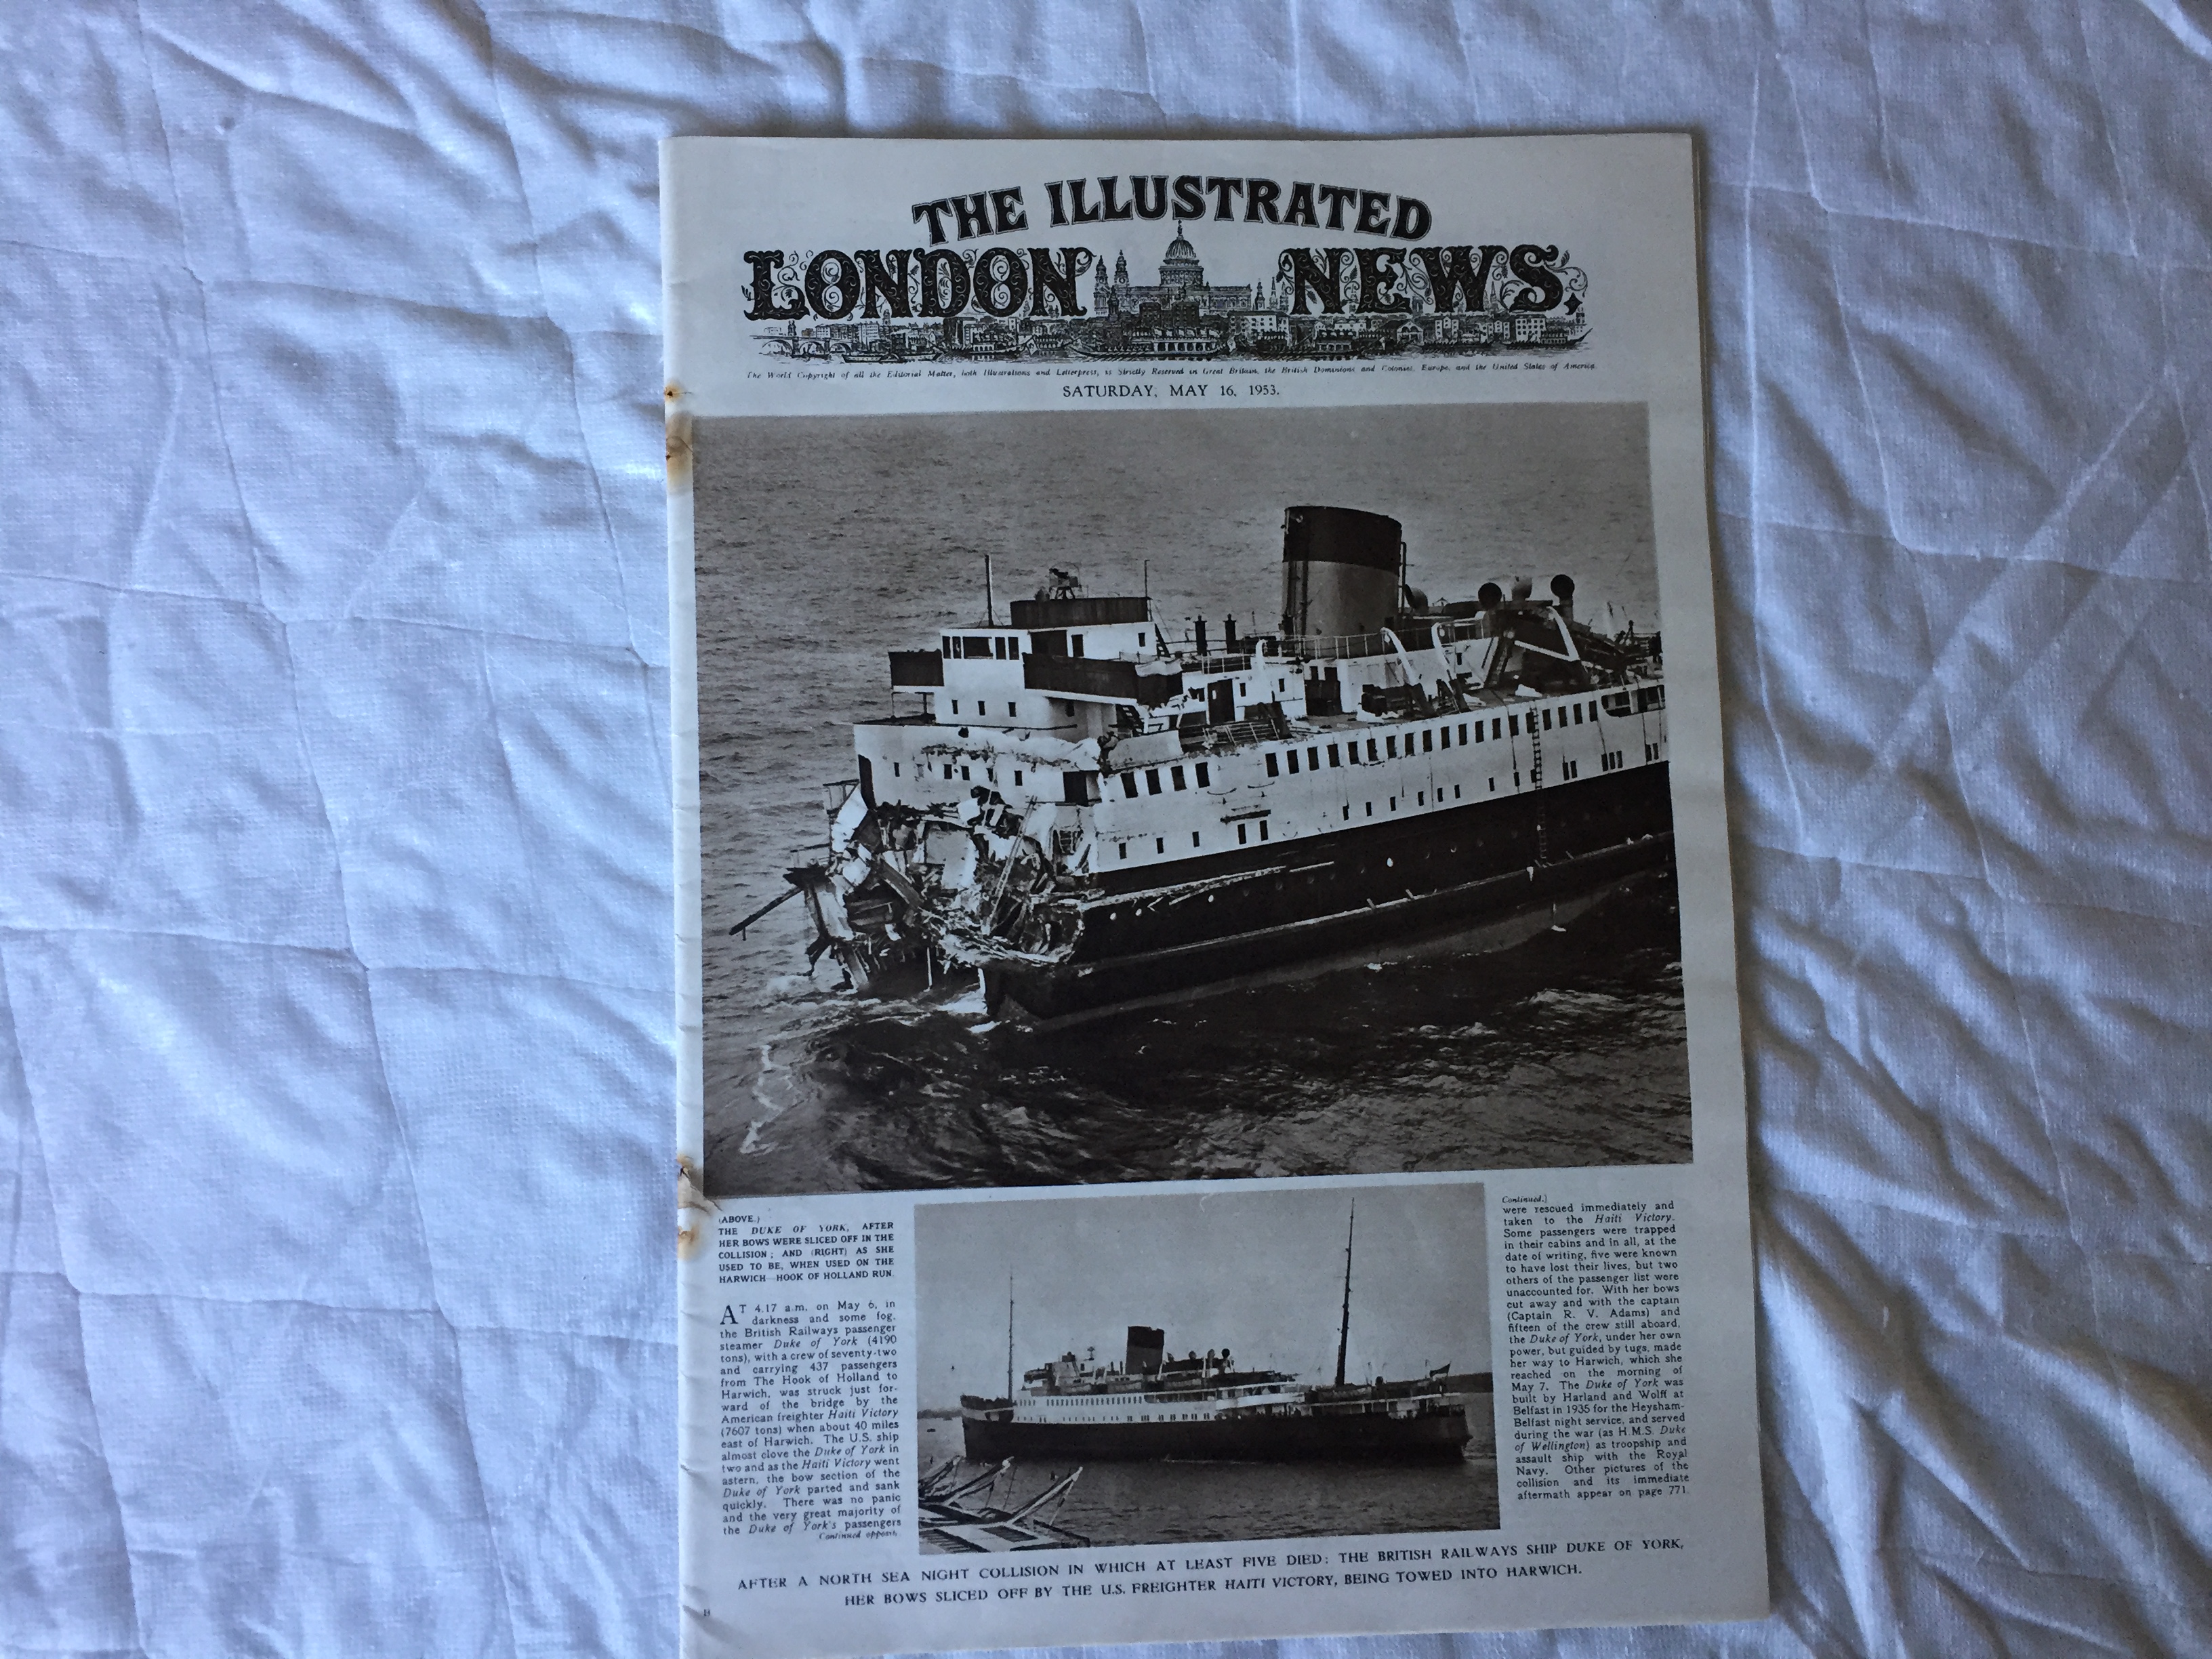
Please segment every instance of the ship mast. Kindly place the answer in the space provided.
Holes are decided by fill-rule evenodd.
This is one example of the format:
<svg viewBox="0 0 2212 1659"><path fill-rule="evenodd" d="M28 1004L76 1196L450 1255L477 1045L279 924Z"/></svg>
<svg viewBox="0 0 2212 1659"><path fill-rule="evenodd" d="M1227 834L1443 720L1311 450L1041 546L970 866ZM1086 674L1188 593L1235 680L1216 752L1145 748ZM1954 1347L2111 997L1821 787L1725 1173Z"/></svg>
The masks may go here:
<svg viewBox="0 0 2212 1659"><path fill-rule="evenodd" d="M1356 1223L1356 1200L1348 1218L1343 1307L1334 1382L1340 1388L1345 1385L1351 1299L1353 1227Z"/></svg>
<svg viewBox="0 0 2212 1659"><path fill-rule="evenodd" d="M1006 1389L1006 1397L1011 1405L1013 1396L1014 1312L1013 1278L1010 1272L1009 1279Z"/></svg>

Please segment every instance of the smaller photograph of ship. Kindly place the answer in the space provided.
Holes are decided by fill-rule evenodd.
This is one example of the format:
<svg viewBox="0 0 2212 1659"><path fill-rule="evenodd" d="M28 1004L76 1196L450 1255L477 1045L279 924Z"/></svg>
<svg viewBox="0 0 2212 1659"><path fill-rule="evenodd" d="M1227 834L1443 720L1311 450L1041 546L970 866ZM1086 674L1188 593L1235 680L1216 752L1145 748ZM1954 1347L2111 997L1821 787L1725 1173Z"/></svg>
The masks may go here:
<svg viewBox="0 0 2212 1659"><path fill-rule="evenodd" d="M1448 1180L1423 1183L927 1205L916 1209L919 1367L917 1528L925 1553L961 1553L1103 1545L1482 1531L1499 1524L1482 1184Z"/></svg>

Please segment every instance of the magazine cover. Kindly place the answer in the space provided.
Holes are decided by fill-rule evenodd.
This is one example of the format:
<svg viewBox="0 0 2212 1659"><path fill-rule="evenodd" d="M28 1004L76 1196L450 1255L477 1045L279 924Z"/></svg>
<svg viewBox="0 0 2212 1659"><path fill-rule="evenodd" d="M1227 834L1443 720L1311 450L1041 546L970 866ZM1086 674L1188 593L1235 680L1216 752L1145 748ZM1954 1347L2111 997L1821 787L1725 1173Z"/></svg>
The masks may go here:
<svg viewBox="0 0 2212 1659"><path fill-rule="evenodd" d="M695 1655L782 1656L1736 1618L1765 1612L1744 1122L1706 486L1692 147L1682 135L1359 143L670 140L662 152L677 824L684 1639Z"/></svg>

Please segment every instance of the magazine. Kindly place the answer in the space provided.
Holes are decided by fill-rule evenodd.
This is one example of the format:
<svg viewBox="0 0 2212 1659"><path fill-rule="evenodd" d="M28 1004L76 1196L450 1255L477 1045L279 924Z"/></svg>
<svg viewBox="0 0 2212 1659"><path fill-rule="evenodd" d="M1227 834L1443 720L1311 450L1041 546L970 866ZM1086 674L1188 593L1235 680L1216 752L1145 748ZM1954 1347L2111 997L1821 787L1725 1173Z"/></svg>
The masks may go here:
<svg viewBox="0 0 2212 1659"><path fill-rule="evenodd" d="M1366 143L672 140L662 149L677 886L684 1633L688 1653L782 1659L923 1650L1724 1619L1765 1612L1745 1127L1709 528L1692 143L1666 134Z"/></svg>

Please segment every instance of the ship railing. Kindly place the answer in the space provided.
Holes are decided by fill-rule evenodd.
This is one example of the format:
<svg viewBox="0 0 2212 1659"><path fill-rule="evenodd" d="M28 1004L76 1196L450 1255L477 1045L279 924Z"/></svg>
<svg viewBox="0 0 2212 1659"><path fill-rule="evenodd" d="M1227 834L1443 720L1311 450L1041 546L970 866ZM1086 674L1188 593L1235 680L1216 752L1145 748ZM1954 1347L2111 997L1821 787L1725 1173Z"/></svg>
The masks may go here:
<svg viewBox="0 0 2212 1659"><path fill-rule="evenodd" d="M1376 1414L1418 1415L1424 1410L1445 1404L1447 1400L1441 1392L1429 1392L1418 1395L1344 1401L1310 1401L1308 1407L1316 1416Z"/></svg>
<svg viewBox="0 0 2212 1659"><path fill-rule="evenodd" d="M1281 638L1276 643L1278 654L1291 659L1308 662L1362 658L1384 654L1391 649L1380 632L1364 634L1296 635Z"/></svg>
<svg viewBox="0 0 2212 1659"><path fill-rule="evenodd" d="M1389 654L1395 649L1384 630L1364 634L1291 635L1272 641L1271 652L1285 658L1310 662L1364 658ZM1494 617L1485 615L1468 617L1424 617L1410 620L1396 632L1400 642L1406 649L1420 650L1468 639L1490 637L1498 631Z"/></svg>
<svg viewBox="0 0 2212 1659"><path fill-rule="evenodd" d="M1248 653L1214 653L1196 655L1194 649L1182 653L1182 666L1185 672L1215 674L1248 672L1251 666L1252 658Z"/></svg>
<svg viewBox="0 0 2212 1659"><path fill-rule="evenodd" d="M1272 718L1250 719L1204 728L1203 744L1210 751L1235 750L1255 743L1287 740L1291 733L1289 721L1279 714Z"/></svg>

